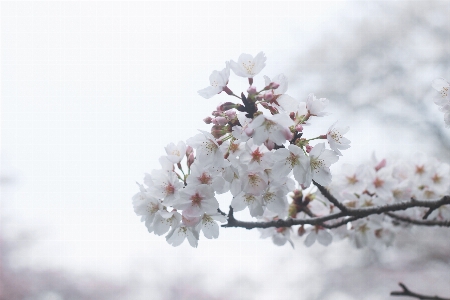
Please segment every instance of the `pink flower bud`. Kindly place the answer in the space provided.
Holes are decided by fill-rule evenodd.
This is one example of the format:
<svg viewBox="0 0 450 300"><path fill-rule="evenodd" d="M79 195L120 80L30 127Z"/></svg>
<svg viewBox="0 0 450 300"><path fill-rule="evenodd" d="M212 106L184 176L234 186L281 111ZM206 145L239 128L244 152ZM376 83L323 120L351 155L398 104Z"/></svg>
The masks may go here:
<svg viewBox="0 0 450 300"><path fill-rule="evenodd" d="M303 130L303 126L299 124L297 125L296 125L295 129L297 130L295 131L302 132Z"/></svg>
<svg viewBox="0 0 450 300"><path fill-rule="evenodd" d="M212 118L211 117L207 117L202 120L207 124L210 124L212 122Z"/></svg>
<svg viewBox="0 0 450 300"><path fill-rule="evenodd" d="M275 82L271 82L269 85L269 89L277 89L280 85L280 84Z"/></svg>
<svg viewBox="0 0 450 300"><path fill-rule="evenodd" d="M273 150L275 146L275 143L273 141L267 140L264 144L268 149L269 150Z"/></svg>
<svg viewBox="0 0 450 300"><path fill-rule="evenodd" d="M192 153L190 153L187 160L187 164L189 168L190 168L192 164L193 164L195 159L193 151Z"/></svg>
<svg viewBox="0 0 450 300"><path fill-rule="evenodd" d="M189 156L192 152L193 154L193 148L191 146L187 146L186 149L186 156Z"/></svg>
<svg viewBox="0 0 450 300"><path fill-rule="evenodd" d="M247 129L244 129L244 133L245 132L247 136L251 137L254 133L254 130L249 128L245 128Z"/></svg>
<svg viewBox="0 0 450 300"><path fill-rule="evenodd" d="M225 113L229 120L232 120L236 118L236 111L233 110L229 110L225 112Z"/></svg>
<svg viewBox="0 0 450 300"><path fill-rule="evenodd" d="M216 117L215 120L217 123L217 125L221 125L222 126L228 123L228 120L224 117ZM216 124L215 122L214 124Z"/></svg>
<svg viewBox="0 0 450 300"><path fill-rule="evenodd" d="M306 232L305 228L303 227L305 226L300 226L298 230L298 234L299 236L303 236Z"/></svg>
<svg viewBox="0 0 450 300"><path fill-rule="evenodd" d="M248 94L251 95L256 95L257 93L256 87L252 86L250 86L247 90Z"/></svg>
<svg viewBox="0 0 450 300"><path fill-rule="evenodd" d="M309 152L313 149L312 148L310 145L306 145L306 152L309 153L311 153Z"/></svg>
<svg viewBox="0 0 450 300"><path fill-rule="evenodd" d="M377 171L386 166L386 159L383 159L375 168L376 172Z"/></svg>
<svg viewBox="0 0 450 300"><path fill-rule="evenodd" d="M294 112L290 112L289 116L291 120L295 121L295 113Z"/></svg>
<svg viewBox="0 0 450 300"><path fill-rule="evenodd" d="M274 95L272 90L268 91L264 94L264 99L268 101L272 100Z"/></svg>

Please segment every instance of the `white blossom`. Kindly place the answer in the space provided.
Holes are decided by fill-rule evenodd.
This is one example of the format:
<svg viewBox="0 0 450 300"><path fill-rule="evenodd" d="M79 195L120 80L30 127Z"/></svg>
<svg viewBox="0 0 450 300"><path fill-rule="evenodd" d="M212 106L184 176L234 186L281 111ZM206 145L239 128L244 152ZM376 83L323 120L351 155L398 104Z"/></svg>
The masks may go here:
<svg viewBox="0 0 450 300"><path fill-rule="evenodd" d="M240 55L237 62L231 60L230 65L231 68L236 75L243 77L253 78L256 75L265 67L265 63L266 59L264 52L260 52L254 57L249 54L244 53Z"/></svg>
<svg viewBox="0 0 450 300"><path fill-rule="evenodd" d="M217 94L222 92L224 87L228 84L228 82L230 74L230 66L229 62L226 62L226 67L221 71L220 72L216 70L212 72L212 73L209 78L210 82L210 86L198 91L198 94L203 97L207 99L211 98L212 97Z"/></svg>
<svg viewBox="0 0 450 300"><path fill-rule="evenodd" d="M342 154L339 150L344 150L350 148L350 140L342 136L349 131L349 127L342 127L336 128L335 126L336 122L332 125L331 125L327 133L327 140L331 149L336 152L337 155L342 156Z"/></svg>

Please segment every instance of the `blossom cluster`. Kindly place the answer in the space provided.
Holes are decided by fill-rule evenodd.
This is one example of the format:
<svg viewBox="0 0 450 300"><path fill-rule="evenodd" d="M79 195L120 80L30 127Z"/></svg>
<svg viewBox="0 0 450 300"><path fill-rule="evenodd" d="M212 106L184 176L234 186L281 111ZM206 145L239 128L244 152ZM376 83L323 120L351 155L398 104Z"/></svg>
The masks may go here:
<svg viewBox="0 0 450 300"><path fill-rule="evenodd" d="M409 160L404 161L398 160L376 160L374 155L370 163L357 166L346 164L342 165L342 172L336 175L333 182L329 188L330 192L342 203L347 207L355 209L372 207L415 199L426 200L437 200L450 193L450 165L440 162L433 158L428 158L422 153L417 153ZM329 245L333 238L342 239L347 238L356 248L367 247L378 247L382 245L391 245L398 230L403 229L390 216L375 214L368 217L349 222L347 225L331 230L325 228L321 226L303 226L298 229L299 235L306 236L304 242L306 246L311 246L316 240L323 245ZM302 193L297 191L290 209L291 217L323 216L333 213L334 208L320 192L314 193ZM431 213L428 219L445 220L450 219L450 209L449 205L443 205ZM426 214L426 209L415 207L402 212L403 216L415 219L420 219ZM283 231L286 240L290 240L288 231ZM284 241L278 232L277 241ZM307 209L295 207L300 203Z"/></svg>
<svg viewBox="0 0 450 300"><path fill-rule="evenodd" d="M333 182L330 170L331 164L336 163L344 150L350 148L350 141L344 136L350 128L332 124L327 131L318 136L306 137L310 118L327 116L326 110L329 100L310 94L301 101L287 94L288 79L283 73L272 77L264 76L264 86L257 87L253 79L264 69L266 58L263 52L254 56L242 53L237 62L230 60L221 71L213 71L209 78L210 85L198 91L199 95L207 99L224 92L235 100L219 104L203 122L212 126L210 132L203 131L183 142L171 143L165 148L166 154L159 159L162 168L145 175L143 184L138 184L140 190L132 199L134 209L150 232L160 235L166 234L166 241L175 247L187 240L191 246L197 247L201 232L208 239L218 238L219 234L219 223L227 222L227 215L219 207L231 205L233 211L248 210L251 216L262 221L269 221L292 218L311 218L331 214L336 208L318 192L314 192L314 184L328 187L345 206L354 208L374 206L417 197L419 199L434 199L449 192L449 166L426 160L422 155L416 158L414 164L401 163L389 164L385 160L356 168L345 166L343 174ZM333 229L334 235L341 238L347 237L358 247L374 245L377 240L389 245L393 239L395 228L386 216L374 215L362 219L342 223L348 225ZM297 231L300 236L306 236L305 243L308 247L316 241L326 246L333 241L333 233L323 226L299 226ZM276 245L293 244L290 237L291 227L272 228L262 229L262 238L270 236ZM239 77L247 78L249 85L245 93L236 94L228 87L231 71ZM231 203L218 203L217 194L231 193ZM448 210L440 209L435 211L434 217L450 217ZM448 109L450 103L442 101L442 109ZM424 214L421 210L410 210L416 215Z"/></svg>

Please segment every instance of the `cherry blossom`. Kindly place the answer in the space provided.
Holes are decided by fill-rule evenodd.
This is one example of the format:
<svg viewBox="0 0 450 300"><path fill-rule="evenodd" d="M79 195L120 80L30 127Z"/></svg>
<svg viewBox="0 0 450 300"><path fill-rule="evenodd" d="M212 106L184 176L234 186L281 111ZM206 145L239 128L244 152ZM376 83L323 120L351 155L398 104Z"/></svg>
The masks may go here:
<svg viewBox="0 0 450 300"><path fill-rule="evenodd" d="M289 127L295 123L286 115L282 114L277 114L272 116L259 115L250 123L248 127L254 131L253 138L255 144L260 145L268 141L272 142L278 145L285 143L291 136L290 132Z"/></svg>
<svg viewBox="0 0 450 300"><path fill-rule="evenodd" d="M273 91L274 95L279 95L283 94L287 91L288 87L288 82L287 78L284 74L280 74L276 76L271 80L268 76L264 76L265 84L266 86L271 88ZM271 87L276 86L276 89Z"/></svg>
<svg viewBox="0 0 450 300"><path fill-rule="evenodd" d="M264 52L260 52L254 57L249 54L244 53L240 55L237 62L231 60L230 65L231 68L236 75L243 77L253 78L256 75L265 67L265 63L266 59Z"/></svg>
<svg viewBox="0 0 450 300"><path fill-rule="evenodd" d="M276 150L273 156L275 163L273 167L273 172L278 176L285 176L289 174L292 169L293 171L295 180L301 184L305 182L308 170L310 163L310 159L304 153L302 149L295 145L289 145L287 149L283 148Z"/></svg>
<svg viewBox="0 0 450 300"><path fill-rule="evenodd" d="M311 184L311 180L314 180L320 184L326 186L331 183L331 174L329 169L330 165L338 161L338 156L332 151L325 148L325 143L320 143L313 147L310 153L310 168L307 168L306 173L305 185L308 186Z"/></svg>
<svg viewBox="0 0 450 300"><path fill-rule="evenodd" d="M342 127L336 128L335 126L336 122L328 129L327 136L327 140L331 149L336 152L337 155L342 156L342 154L339 150L344 150L350 148L350 140L342 136L349 131L349 127Z"/></svg>
<svg viewBox="0 0 450 300"><path fill-rule="evenodd" d="M220 72L216 70L212 72L212 73L209 78L210 82L210 86L198 91L198 94L203 97L207 99L211 98L213 96L222 92L228 83L229 78L230 74L230 66L229 62L226 62L226 67L221 71Z"/></svg>
<svg viewBox="0 0 450 300"><path fill-rule="evenodd" d="M328 106L329 100L325 98L323 98L317 99L315 95L311 93L312 94L309 94L307 99L306 102L306 107L309 113L314 116L321 117L327 115L328 113L322 111L326 108L327 104Z"/></svg>
<svg viewBox="0 0 450 300"><path fill-rule="evenodd" d="M311 246L317 241L324 246L329 246L327 245L331 244L333 238L329 231L319 226L311 226L313 227L309 227L306 231L310 231L306 238L304 242L305 246L309 247Z"/></svg>
<svg viewBox="0 0 450 300"><path fill-rule="evenodd" d="M218 238L219 234L219 227L216 221L218 221L222 223L226 222L226 217L222 215L219 213L212 213L210 214L204 214L201 219L199 223L196 227L196 229L198 232L202 231L205 237L209 239L214 239Z"/></svg>
<svg viewBox="0 0 450 300"><path fill-rule="evenodd" d="M181 209L187 216L191 217L195 217L200 216L204 213L211 212L215 212L219 208L219 204L217 200L214 196L214 192L213 188L204 184L199 185L189 185L183 189L180 193L180 198L174 206L177 209Z"/></svg>
<svg viewBox="0 0 450 300"><path fill-rule="evenodd" d="M168 144L165 149L167 154L167 159L173 163L179 163L184 157L186 150L186 144L182 141L181 141L176 145L173 143Z"/></svg>

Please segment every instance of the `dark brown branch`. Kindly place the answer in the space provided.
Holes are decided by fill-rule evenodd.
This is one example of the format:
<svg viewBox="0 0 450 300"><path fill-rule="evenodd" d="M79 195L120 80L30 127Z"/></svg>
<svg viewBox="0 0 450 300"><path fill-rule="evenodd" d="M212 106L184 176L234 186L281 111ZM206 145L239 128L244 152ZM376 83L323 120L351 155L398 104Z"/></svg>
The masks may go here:
<svg viewBox="0 0 450 300"><path fill-rule="evenodd" d="M441 206L435 205L437 206L431 207L429 209L423 217L424 220L427 219L432 212L440 207Z"/></svg>
<svg viewBox="0 0 450 300"><path fill-rule="evenodd" d="M347 212L348 211L347 207L340 202L324 187L313 180L313 184L317 187L324 197L325 197L333 204L337 207L343 212Z"/></svg>
<svg viewBox="0 0 450 300"><path fill-rule="evenodd" d="M450 196L445 196L439 200L431 201L424 201L418 200L371 207L355 209L347 207L345 213L343 211L325 216L319 217L315 217L308 219L295 219L289 218L285 220L281 219L267 222L248 222L236 220L234 217L232 208L230 205L230 211L228 215L228 223L221 226L224 227L240 227L248 229L258 228L281 227L290 227L296 225L320 225L326 228L335 228L344 225L351 221L357 220L371 215L378 214L387 213L404 210L415 207L423 207L430 208L450 204ZM352 217L342 220L342 219L333 224L324 223L331 220L337 220L343 217ZM433 226L430 224L425 221L421 221L421 223L414 221L418 225L424 225ZM434 224L437 226L447 226L444 220L441 224ZM332 195L327 192L332 198Z"/></svg>
<svg viewBox="0 0 450 300"><path fill-rule="evenodd" d="M390 296L404 296L411 297L423 300L450 300L449 298L442 298L438 296L431 296L423 295L410 291L403 283L399 283L399 284L402 289L402 291L397 291L391 292Z"/></svg>
<svg viewBox="0 0 450 300"><path fill-rule="evenodd" d="M385 213L385 214L394 219L407 223L424 226L435 226L446 227L450 227L450 220L443 221L437 220L421 220L413 219L408 217L402 216L389 212Z"/></svg>

